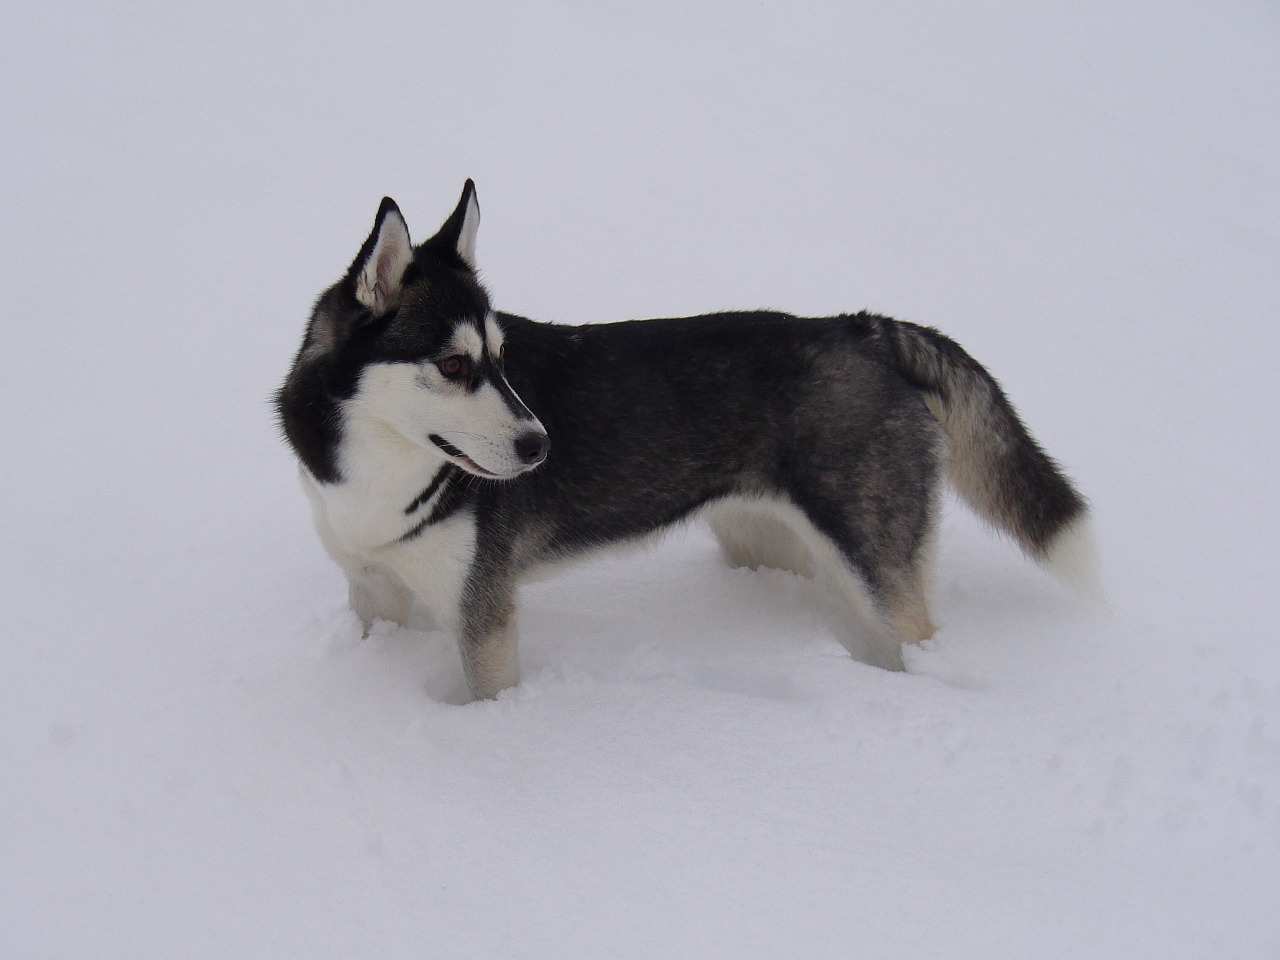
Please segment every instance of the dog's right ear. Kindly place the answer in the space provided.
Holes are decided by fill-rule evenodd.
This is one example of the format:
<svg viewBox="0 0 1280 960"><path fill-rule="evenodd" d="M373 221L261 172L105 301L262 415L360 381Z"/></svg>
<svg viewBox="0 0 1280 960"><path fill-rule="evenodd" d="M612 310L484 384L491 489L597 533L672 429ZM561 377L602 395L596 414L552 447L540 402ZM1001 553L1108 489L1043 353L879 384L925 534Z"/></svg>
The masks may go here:
<svg viewBox="0 0 1280 960"><path fill-rule="evenodd" d="M377 317L398 306L403 286L404 272L413 260L413 250L407 226L396 203L386 196L380 205L372 232L362 247L348 273L347 279L356 299Z"/></svg>

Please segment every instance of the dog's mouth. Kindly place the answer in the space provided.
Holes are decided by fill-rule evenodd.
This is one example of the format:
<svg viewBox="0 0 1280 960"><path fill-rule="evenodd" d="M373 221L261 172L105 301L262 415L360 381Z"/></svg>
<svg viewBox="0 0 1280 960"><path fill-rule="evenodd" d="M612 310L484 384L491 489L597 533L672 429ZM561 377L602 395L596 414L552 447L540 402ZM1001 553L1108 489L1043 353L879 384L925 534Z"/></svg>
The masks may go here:
<svg viewBox="0 0 1280 960"><path fill-rule="evenodd" d="M455 446L436 434L430 434L429 438L438 448L448 456L458 462L468 471L484 477L497 477L497 474L482 467Z"/></svg>

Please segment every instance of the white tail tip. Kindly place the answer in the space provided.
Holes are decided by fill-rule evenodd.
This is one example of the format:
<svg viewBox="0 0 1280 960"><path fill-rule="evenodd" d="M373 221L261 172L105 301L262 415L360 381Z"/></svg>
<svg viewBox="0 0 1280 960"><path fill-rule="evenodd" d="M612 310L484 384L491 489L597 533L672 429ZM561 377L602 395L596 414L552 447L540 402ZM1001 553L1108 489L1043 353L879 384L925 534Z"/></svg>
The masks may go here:
<svg viewBox="0 0 1280 960"><path fill-rule="evenodd" d="M1074 521L1059 533L1044 556L1043 565L1056 577L1090 598L1102 602L1106 599L1099 571L1099 553L1091 522L1086 514Z"/></svg>

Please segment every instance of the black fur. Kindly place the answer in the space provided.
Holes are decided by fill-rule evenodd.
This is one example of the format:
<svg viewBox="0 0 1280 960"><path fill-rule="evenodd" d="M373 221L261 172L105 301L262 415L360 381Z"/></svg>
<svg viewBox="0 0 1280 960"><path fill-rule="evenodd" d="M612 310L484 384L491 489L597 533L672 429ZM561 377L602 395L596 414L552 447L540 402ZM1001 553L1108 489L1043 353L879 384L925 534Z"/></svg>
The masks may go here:
<svg viewBox="0 0 1280 960"><path fill-rule="evenodd" d="M700 317L572 327L544 324L501 313L506 336L508 381L548 430L552 450L543 466L512 481L479 483L472 494L481 515L536 512L546 531L515 560L523 565L566 555L591 546L646 535L728 494L786 497L806 512L819 528L841 543L859 544L852 559L864 575L874 577L875 565L857 554L873 547L879 531L906 526L907 542L917 544L927 520L928 491L936 471L932 455L901 456L900 450L933 451L937 427L917 392L896 372L867 315L808 320L777 313L727 313Z"/></svg>
<svg viewBox="0 0 1280 960"><path fill-rule="evenodd" d="M438 485L434 480L431 487L437 489L443 485L443 491L427 516L412 526L399 540L410 541L421 535L427 528L446 519L468 503L467 488L472 478L457 467L450 465L443 468L437 476ZM434 490L430 489L415 500L415 504L426 501Z"/></svg>
<svg viewBox="0 0 1280 960"><path fill-rule="evenodd" d="M442 484L455 478L457 474L461 472L459 468L450 464L442 466L425 490L414 499L405 509L405 515L411 515L424 504L429 501Z"/></svg>

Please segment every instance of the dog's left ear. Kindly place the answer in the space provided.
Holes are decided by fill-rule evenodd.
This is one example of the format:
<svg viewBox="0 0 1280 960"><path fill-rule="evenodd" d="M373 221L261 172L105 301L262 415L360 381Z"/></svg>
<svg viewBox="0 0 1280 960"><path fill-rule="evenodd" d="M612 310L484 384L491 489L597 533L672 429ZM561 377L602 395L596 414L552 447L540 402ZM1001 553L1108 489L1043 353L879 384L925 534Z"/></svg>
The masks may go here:
<svg viewBox="0 0 1280 960"><path fill-rule="evenodd" d="M422 246L433 248L442 255L454 255L467 269L476 271L475 248L480 215L474 182L469 178L465 183L461 198L456 208L434 237L425 242Z"/></svg>

